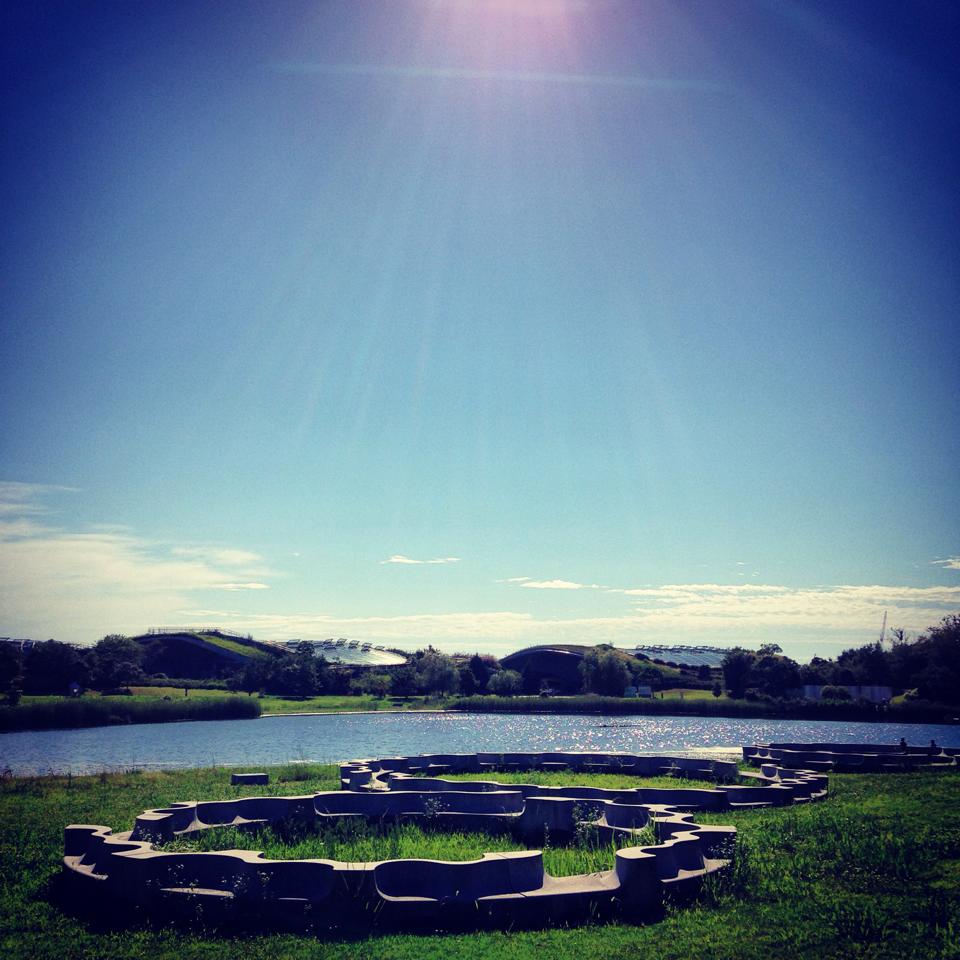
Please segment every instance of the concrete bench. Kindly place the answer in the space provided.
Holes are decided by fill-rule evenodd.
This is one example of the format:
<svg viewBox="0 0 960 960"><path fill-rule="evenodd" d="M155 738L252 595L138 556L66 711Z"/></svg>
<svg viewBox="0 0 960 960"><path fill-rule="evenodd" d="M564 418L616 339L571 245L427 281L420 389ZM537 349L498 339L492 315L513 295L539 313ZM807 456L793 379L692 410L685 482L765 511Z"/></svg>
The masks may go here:
<svg viewBox="0 0 960 960"><path fill-rule="evenodd" d="M259 773L233 773L231 776L231 785L264 785L269 784L269 775L263 771Z"/></svg>

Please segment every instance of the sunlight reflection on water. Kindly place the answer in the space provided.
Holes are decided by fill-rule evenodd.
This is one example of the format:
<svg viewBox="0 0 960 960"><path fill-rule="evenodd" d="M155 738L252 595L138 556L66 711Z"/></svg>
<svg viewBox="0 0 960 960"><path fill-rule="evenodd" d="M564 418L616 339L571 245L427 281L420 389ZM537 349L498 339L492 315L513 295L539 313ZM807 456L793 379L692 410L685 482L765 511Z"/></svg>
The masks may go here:
<svg viewBox="0 0 960 960"><path fill-rule="evenodd" d="M643 752L665 752L700 747L736 747L745 743L776 741L816 741L897 743L902 736L910 743L926 744L932 737L944 746L960 746L960 726L682 717L650 717L408 713L404 714L354 714L106 727L77 730L24 732L0 735L0 768L16 773L87 773L106 769L184 767L219 765L279 764L293 760L332 762L354 758L425 753L527 750L567 750Z"/></svg>

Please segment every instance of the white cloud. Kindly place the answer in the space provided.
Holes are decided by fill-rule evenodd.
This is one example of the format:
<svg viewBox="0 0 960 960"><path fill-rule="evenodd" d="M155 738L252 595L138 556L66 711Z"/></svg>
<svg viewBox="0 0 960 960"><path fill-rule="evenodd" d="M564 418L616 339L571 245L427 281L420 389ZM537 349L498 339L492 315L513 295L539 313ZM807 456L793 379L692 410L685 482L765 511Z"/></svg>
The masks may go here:
<svg viewBox="0 0 960 960"><path fill-rule="evenodd" d="M176 556L181 556L225 566L239 566L246 567L262 563L262 558L257 554L250 551L217 547L193 546L181 546L172 548L171 553Z"/></svg>
<svg viewBox="0 0 960 960"><path fill-rule="evenodd" d="M91 640L115 630L137 631L154 624L168 622L187 606L189 595L198 591L261 591L269 588L265 581L272 573L258 554L219 546L188 545L172 547L142 538L122 528L103 526L72 531L40 521L45 509L39 498L58 488L3 483L0 488L10 519L0 522L0 581L5 586L0 594L0 624L20 635L40 637L53 636L70 640Z"/></svg>
<svg viewBox="0 0 960 960"><path fill-rule="evenodd" d="M931 561L931 564L940 566L946 569L953 569L960 570L960 557L950 557L948 558Z"/></svg>
<svg viewBox="0 0 960 960"><path fill-rule="evenodd" d="M622 588L593 586L612 596L624 597L629 603L628 610L613 610L609 616L568 619L532 619L516 643L553 641L610 642L628 646L640 642L755 644L774 638L784 644L799 642L805 656L814 651L829 655L846 646L866 643L877 638L884 611L890 624L918 633L960 608L960 587L931 587L832 585L803 587L743 582L728 584L701 583L652 585ZM521 586L545 584L547 589L581 589L587 586L569 581L522 581L513 579Z"/></svg>
<svg viewBox="0 0 960 960"><path fill-rule="evenodd" d="M789 655L808 660L813 654L834 656L843 648L876 640L885 609L890 623L917 634L960 607L960 588L857 587L853 586L797 588L763 585L747 594L745 585L699 584L646 588L643 598L631 601L629 610L593 617L543 617L520 611L472 611L360 616L264 613L252 617L237 611L202 609L191 611L188 618L265 638L342 636L409 649L429 643L448 651L477 649L503 654L531 644L556 642L613 643L627 648L645 642L736 644L755 646L772 639L781 644Z"/></svg>
<svg viewBox="0 0 960 960"><path fill-rule="evenodd" d="M524 588L558 590L572 590L589 589L588 585L560 579L554 579L545 581L527 580L519 584Z"/></svg>
<svg viewBox="0 0 960 960"><path fill-rule="evenodd" d="M447 557L428 559L416 559L400 554L395 554L384 560L380 561L381 564L431 565L458 563L461 558L455 557Z"/></svg>

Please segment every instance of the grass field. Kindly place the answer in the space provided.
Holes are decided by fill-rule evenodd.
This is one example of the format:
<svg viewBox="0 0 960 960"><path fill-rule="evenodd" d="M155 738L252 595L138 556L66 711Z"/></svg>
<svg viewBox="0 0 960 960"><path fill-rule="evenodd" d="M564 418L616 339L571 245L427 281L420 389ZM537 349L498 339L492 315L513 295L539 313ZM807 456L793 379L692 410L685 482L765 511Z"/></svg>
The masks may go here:
<svg viewBox="0 0 960 960"><path fill-rule="evenodd" d="M268 828L253 834L233 828L219 828L186 840L177 840L164 846L164 850L197 851L245 849L262 851L269 859L329 859L347 862L375 861L414 858L462 861L479 859L485 852L518 851L528 849L506 832L476 833L447 832L413 824L368 826L352 821L342 821L335 826L319 831L293 834ZM581 831L570 845L545 844L544 851L544 868L554 876L566 876L611 870L617 845L601 841L590 831ZM652 827L638 843L655 843Z"/></svg>
<svg viewBox="0 0 960 960"><path fill-rule="evenodd" d="M290 699L267 695L250 697L258 702L264 714L323 712L368 711L423 708L424 697L415 698L408 704L394 705L388 698L378 699L369 695L327 695L301 699ZM136 697L159 697L184 698L183 688L173 687L150 687L132 686L131 690ZM217 699L237 697L247 699L247 694L221 690L191 689L186 699L202 698Z"/></svg>
<svg viewBox="0 0 960 960"><path fill-rule="evenodd" d="M228 771L217 769L4 780L0 785L0 944L7 958L126 958L227 960L241 954L247 960L301 958L448 960L452 957L528 960L558 957L661 960L706 957L724 960L783 958L917 958L943 960L960 956L960 777L957 773L892 775L833 775L827 802L800 807L703 816L704 822L734 823L740 831L736 867L697 907L676 910L661 923L642 928L624 925L449 936L394 935L357 940L324 941L288 935L223 939L170 929L95 930L64 914L48 898L62 852L62 827L69 822L100 823L127 830L140 810L189 799L307 792L338 787L334 767L295 765L273 770L275 782L268 787L230 788ZM609 775L550 774L552 783L607 785ZM466 854L475 840L446 837L451 855ZM411 832L398 842L413 856L421 839ZM424 843L438 844L445 838L426 833Z"/></svg>
<svg viewBox="0 0 960 960"><path fill-rule="evenodd" d="M608 773L584 775L560 771L490 771L481 773L442 773L443 779L456 780L487 781L492 780L503 783L513 783L534 784L540 786L559 786L580 785L588 781L591 786L609 789L617 789L641 787L683 788L700 789L715 787L713 783L679 777L657 776L638 777L629 775Z"/></svg>
<svg viewBox="0 0 960 960"><path fill-rule="evenodd" d="M708 690L692 688L670 688L657 693L658 698L662 695L662 699L702 700L713 701L730 699L725 693L718 697L714 697L712 691Z"/></svg>

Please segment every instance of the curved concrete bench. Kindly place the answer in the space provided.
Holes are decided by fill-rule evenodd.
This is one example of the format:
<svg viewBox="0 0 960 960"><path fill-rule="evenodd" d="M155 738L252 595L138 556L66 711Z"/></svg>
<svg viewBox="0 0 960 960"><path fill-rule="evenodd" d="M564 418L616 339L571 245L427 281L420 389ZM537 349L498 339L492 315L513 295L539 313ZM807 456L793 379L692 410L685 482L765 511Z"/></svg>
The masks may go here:
<svg viewBox="0 0 960 960"><path fill-rule="evenodd" d="M948 769L957 767L960 749L923 746L908 746L904 748L899 745L881 744L772 743L766 744L743 745L742 750L744 760L756 766L775 764L788 769L806 768L817 771L856 772L899 772L917 769Z"/></svg>
<svg viewBox="0 0 960 960"><path fill-rule="evenodd" d="M194 917L198 909L213 923L250 922L315 929L426 926L431 929L576 923L609 918L641 922L661 916L665 901L694 897L706 876L728 866L737 831L733 827L696 825L691 809L723 809L762 794L765 804L794 801L802 785L809 799L818 784L772 765L757 775L761 785L691 790L609 789L418 778L410 774L444 771L478 772L509 764L515 769L613 769L644 774L675 768L678 758L552 753L441 755L350 762L340 768L345 790L307 795L177 803L140 814L131 832L115 834L103 825L73 825L65 828L64 874L77 895L108 911L134 904L158 919ZM355 863L321 860L270 861L256 851L180 852L155 849L153 843L224 826L245 828L286 821L322 823L345 818L363 818L369 822L420 819L456 829L509 829L526 840L563 838L587 827L604 839L629 845L616 852L613 869L596 874L556 878L544 872L541 852L489 853L474 861L405 860ZM651 825L658 843L632 847ZM701 760L692 768L706 780L708 769ZM730 763L721 768L720 777L731 778Z"/></svg>
<svg viewBox="0 0 960 960"><path fill-rule="evenodd" d="M357 776L366 771L399 772L421 775L433 775L443 773L481 773L499 770L521 771L530 770L571 770L575 772L599 772L624 773L640 776L655 776L670 773L693 779L714 780L737 777L737 766L733 762L684 757L661 757L620 753L554 752L524 752L484 753L474 754L437 754L350 761L341 766L341 777Z"/></svg>
<svg viewBox="0 0 960 960"><path fill-rule="evenodd" d="M64 870L76 894L111 912L134 904L158 919L194 916L199 906L206 918L218 923L254 919L259 923L276 919L319 931L349 927L382 926L508 926L614 918L628 921L649 919L661 915L664 903L680 885L684 896L694 895L705 876L727 866L728 859L712 859L705 851L713 834L690 823L677 823L678 832L662 844L618 850L612 871L555 879L544 872L541 851L485 854L480 860L463 862L413 860L349 863L321 860L271 861L254 851L227 850L213 853L164 852L101 826L72 825L65 832Z"/></svg>
<svg viewBox="0 0 960 960"><path fill-rule="evenodd" d="M811 771L779 770L775 776L746 784L734 782L742 778L735 763L727 761L705 761L694 758L641 756L626 754L573 753L564 754L554 753L451 754L355 760L340 764L341 782L346 790L388 791L395 792L414 790L489 792L499 790L518 790L527 798L534 796L567 797L652 804L668 804L680 810L717 812L745 807L788 805L826 797L827 779ZM615 789L584 787L556 787L517 783L502 783L495 780L473 781L447 780L437 774L438 769L469 773L495 773L495 768L525 771L560 769L560 757L566 757L561 766L571 770L601 767L627 775L647 776L660 775L667 770L678 772L683 776L720 781L711 788L667 788L645 787Z"/></svg>

